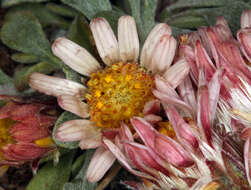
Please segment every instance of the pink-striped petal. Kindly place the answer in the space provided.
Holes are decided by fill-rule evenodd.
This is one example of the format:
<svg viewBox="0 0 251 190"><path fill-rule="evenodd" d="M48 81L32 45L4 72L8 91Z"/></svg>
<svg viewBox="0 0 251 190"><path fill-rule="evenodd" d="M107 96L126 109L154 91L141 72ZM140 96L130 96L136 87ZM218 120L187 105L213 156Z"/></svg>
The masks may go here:
<svg viewBox="0 0 251 190"><path fill-rule="evenodd" d="M72 120L65 122L59 126L56 132L56 134L55 136L58 140L66 142L69 141L76 141L83 140L87 137L90 138L91 136L95 136L94 137L98 135L101 136L101 133L95 125L94 123L89 120L79 119L81 120Z"/></svg>
<svg viewBox="0 0 251 190"><path fill-rule="evenodd" d="M188 64L184 58L182 58L173 65L163 74L163 78L170 84L173 89L175 89L184 79L189 73L190 68Z"/></svg>
<svg viewBox="0 0 251 190"><path fill-rule="evenodd" d="M190 166L194 163L188 154L185 150L184 150L182 146L172 139L167 136L160 134L148 123L141 118L135 117L131 120L131 122L134 128L137 132L145 144L157 154L164 159L165 159L172 164L179 167L186 167Z"/></svg>
<svg viewBox="0 0 251 190"><path fill-rule="evenodd" d="M67 95L79 97L83 97L86 91L86 88L82 85L78 83L68 80L60 78L49 76L43 74L37 73L32 73L30 76L29 81L29 85L33 88L39 91L48 95L58 96Z"/></svg>
<svg viewBox="0 0 251 190"><path fill-rule="evenodd" d="M185 102L190 106L192 110L192 114L194 118L195 118L197 111L197 102L196 102L194 89L192 85L192 83L189 76L187 77L183 80L183 81L178 87L178 89L180 96L183 100Z"/></svg>
<svg viewBox="0 0 251 190"><path fill-rule="evenodd" d="M156 45L159 41L162 36L169 35L170 37L171 33L171 28L166 24L163 23L156 25L150 33L147 38L143 46L141 53L140 62L141 66L148 68L149 64L150 66L151 57Z"/></svg>
<svg viewBox="0 0 251 190"><path fill-rule="evenodd" d="M158 164L153 158L149 152L148 148L140 144L136 143L126 143L124 144L125 148L125 152L126 151L128 156L132 162L137 168L146 173L148 173L157 177L159 176L159 172L161 172L166 175L170 175L169 174L168 170L167 170Z"/></svg>
<svg viewBox="0 0 251 190"><path fill-rule="evenodd" d="M198 143L195 131L192 129L190 125L186 123L183 119L178 113L172 106L167 106L169 107L165 107L166 114L169 119L170 120L175 131L175 133L178 139L182 144L184 147L188 147L191 150L196 150L198 147Z"/></svg>
<svg viewBox="0 0 251 190"><path fill-rule="evenodd" d="M144 107L143 112L144 115L153 114L158 114L160 111L160 101L156 99L154 100L152 100L146 103Z"/></svg>
<svg viewBox="0 0 251 190"><path fill-rule="evenodd" d="M201 42L199 41L197 41L196 44L195 52L196 62L199 69L202 68L205 70L205 73L207 81L209 81L213 75L213 74L215 71L215 67L212 62L206 51L202 46Z"/></svg>
<svg viewBox="0 0 251 190"><path fill-rule="evenodd" d="M77 72L86 76L90 76L90 74L100 68L100 66L96 59L86 50L77 44L65 38L59 38L57 39L56 39L52 46L52 50L54 54L58 57L67 65Z"/></svg>
<svg viewBox="0 0 251 190"><path fill-rule="evenodd" d="M116 159L110 151L105 149L104 147L99 147L95 152L92 158L87 170L86 175L87 180L91 182L96 182L100 180L110 168L112 166Z"/></svg>
<svg viewBox="0 0 251 190"><path fill-rule="evenodd" d="M214 74L208 85L209 92L210 114L211 122L212 124L214 120L217 107L220 94L221 85L222 77L223 77L222 72L224 72L220 69L214 73Z"/></svg>
<svg viewBox="0 0 251 190"><path fill-rule="evenodd" d="M246 173L247 178L250 186L251 186L251 137L249 137L246 141L244 147L244 161Z"/></svg>
<svg viewBox="0 0 251 190"><path fill-rule="evenodd" d="M148 68L146 69L153 72L151 73L164 73L170 66L174 58L176 50L177 43L174 37L173 37L169 35L163 35L156 44L155 48L151 51L153 52L147 52L150 56L148 59L148 64L144 67Z"/></svg>
<svg viewBox="0 0 251 190"><path fill-rule="evenodd" d="M121 164L122 165L130 172L135 175L144 178L149 179L155 181L156 181L156 179L149 175L138 171L133 169L131 165L130 165L128 160L124 154L119 148L118 146L117 146L111 141L105 138L103 138L103 142L106 147L110 150Z"/></svg>
<svg viewBox="0 0 251 190"><path fill-rule="evenodd" d="M121 16L118 22L118 39L120 55L121 60L125 62L132 61L133 61L137 62L139 54L139 42L136 25L134 18L130 16Z"/></svg>
<svg viewBox="0 0 251 190"><path fill-rule="evenodd" d="M62 108L67 111L71 112L83 118L85 118L89 117L89 106L80 99L79 97L67 95L63 95L58 97L58 102L61 108Z"/></svg>
<svg viewBox="0 0 251 190"><path fill-rule="evenodd" d="M247 28L251 27L251 10L246 10L245 12L244 10L241 16L240 22L241 28Z"/></svg>
<svg viewBox="0 0 251 190"><path fill-rule="evenodd" d="M212 136L211 133L211 126L210 109L209 94L208 87L204 84L206 84L204 74L201 70L200 72L199 81L198 99L197 122L203 138L206 138L210 145Z"/></svg>
<svg viewBox="0 0 251 190"><path fill-rule="evenodd" d="M162 117L161 117L157 115L151 114L147 114L149 115L144 116L144 120L145 120L150 123L153 124L157 123L161 121L162 121Z"/></svg>
<svg viewBox="0 0 251 190"><path fill-rule="evenodd" d="M248 60L250 63L251 61L251 44L250 46L251 42L251 29L249 28L245 29L243 29L238 31L237 34L237 38L241 45L241 48L242 52Z"/></svg>
<svg viewBox="0 0 251 190"><path fill-rule="evenodd" d="M111 65L112 64L120 61L119 50L119 48L117 40L108 22L103 18L99 17L100 18L96 18L91 21L90 26L96 45L100 56L105 64L107 65Z"/></svg>

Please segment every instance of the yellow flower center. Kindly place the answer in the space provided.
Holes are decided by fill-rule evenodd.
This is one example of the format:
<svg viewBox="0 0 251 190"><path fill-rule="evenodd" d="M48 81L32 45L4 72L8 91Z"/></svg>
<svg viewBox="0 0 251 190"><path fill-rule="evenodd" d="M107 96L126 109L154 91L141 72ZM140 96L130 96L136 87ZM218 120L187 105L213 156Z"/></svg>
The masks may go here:
<svg viewBox="0 0 251 190"><path fill-rule="evenodd" d="M171 138L175 140L177 140L176 134L174 130L170 121L165 121L167 122L158 122L157 124L157 128L156 128L158 132Z"/></svg>
<svg viewBox="0 0 251 190"><path fill-rule="evenodd" d="M122 121L129 124L129 119L134 116L142 116L142 111L144 107L145 103L153 99L152 89L154 84L152 76L148 74L141 68L135 63L127 63L119 62L108 67L104 69L91 74L91 77L87 84L88 88L88 92L86 95L87 102L90 108L91 121L95 122L97 126L107 128L115 128L120 127Z"/></svg>
<svg viewBox="0 0 251 190"><path fill-rule="evenodd" d="M9 131L14 124L16 122L11 119L7 118L5 119L0 119L0 157L4 157L3 156L1 151L4 146L8 144L14 143L14 140L10 134Z"/></svg>

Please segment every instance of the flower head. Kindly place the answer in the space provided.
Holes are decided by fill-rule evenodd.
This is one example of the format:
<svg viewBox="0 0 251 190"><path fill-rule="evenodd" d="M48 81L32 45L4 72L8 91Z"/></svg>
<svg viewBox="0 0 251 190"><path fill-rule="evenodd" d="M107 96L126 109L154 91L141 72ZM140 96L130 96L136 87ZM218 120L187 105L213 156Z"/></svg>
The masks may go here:
<svg viewBox="0 0 251 190"><path fill-rule="evenodd" d="M190 67L190 76L187 76L183 82L176 86L171 85L172 81L158 76L155 77L155 88L152 92L161 102L165 112L166 116L161 118L161 122L170 123L175 133L175 136L165 132L158 125L159 121L150 123L143 118L135 117L130 120L137 134L127 134L131 131L126 127L120 128L121 132L117 136L115 143L103 137L103 142L117 158L123 166L136 175L151 182L155 189L206 189L229 188L228 184L233 188L247 189L250 188L250 147L251 138L249 137L245 145L244 151L245 167L240 144L236 145L237 141L232 136L235 127L248 127L250 124L249 120L250 104L250 67L246 63L249 58L247 51L250 45L247 43L244 49L243 42L235 40L232 35L224 18L220 16L215 27L202 27L198 31L182 37L179 52L179 56L184 56ZM164 113L152 112L153 115L163 116ZM250 27L248 21L242 21L246 27ZM178 86L178 92L174 89ZM243 16L247 20L247 15ZM242 14L248 14L247 11Z"/></svg>
<svg viewBox="0 0 251 190"><path fill-rule="evenodd" d="M88 51L71 41L65 38L60 38L55 41L52 47L53 53L74 70L88 78L87 84L80 84L69 80L52 77L37 73L31 74L29 82L30 86L46 94L56 96L61 107L83 118L88 118L90 115L90 119L75 120L66 122L59 127L56 137L62 141L71 141L80 140L79 146L83 149L99 147L96 152L88 169L87 178L91 181L96 181L100 179L113 163L116 157L103 147L101 140L103 135L113 141L122 122L129 124L130 118L134 116L144 116L148 115L149 109L145 105L149 100L151 104L156 105L153 99L152 89L154 85L153 79L155 74L168 78L172 81L172 86L178 86L188 73L189 68L184 59L179 60L174 66L170 67L173 61L176 51L177 42L171 35L171 28L166 24L160 23L154 27L144 44L141 52L140 61L138 61L139 53L139 41L135 21L131 16L124 16L119 19L118 26L118 41L108 22L103 18L96 18L91 21L90 26L95 43L100 56L104 64L104 68L98 62ZM148 120L157 120L160 118L149 115ZM171 74L168 70L172 70Z"/></svg>
<svg viewBox="0 0 251 190"><path fill-rule="evenodd" d="M4 106L0 108L0 166L9 165L18 165L22 164L27 161L32 161L37 160L42 157L46 155L50 152L55 149L54 143L51 138L51 127L55 123L56 117L48 114L51 109L48 105L37 103L24 103L16 98L10 98ZM1 96L1 100L4 97L4 96Z"/></svg>

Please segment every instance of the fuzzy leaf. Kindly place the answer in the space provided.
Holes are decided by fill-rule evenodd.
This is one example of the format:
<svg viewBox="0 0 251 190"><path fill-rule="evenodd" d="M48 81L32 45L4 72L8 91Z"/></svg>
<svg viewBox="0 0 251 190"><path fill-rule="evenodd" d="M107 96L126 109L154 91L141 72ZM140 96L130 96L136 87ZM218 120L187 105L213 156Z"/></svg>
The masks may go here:
<svg viewBox="0 0 251 190"><path fill-rule="evenodd" d="M13 81L14 80L7 75L0 69L0 94L11 95L17 95L18 93L18 92L15 87Z"/></svg>
<svg viewBox="0 0 251 190"><path fill-rule="evenodd" d="M109 0L73 0L60 0L64 3L78 10L83 14L90 20L99 12L102 11L110 11L112 8Z"/></svg>
<svg viewBox="0 0 251 190"><path fill-rule="evenodd" d="M69 17L72 18L76 16L77 15L77 11L76 11L73 9L67 6L55 4L56 3L47 3L46 6L50 11L54 13L65 17Z"/></svg>
<svg viewBox="0 0 251 190"><path fill-rule="evenodd" d="M39 60L40 59L36 56L30 54L20 53L16 53L11 55L11 59L16 62L27 64L32 63L38 62Z"/></svg>
<svg viewBox="0 0 251 190"><path fill-rule="evenodd" d="M84 156L85 160L83 165L78 174L71 182L65 184L63 190L94 190L97 185L96 183L91 183L86 180L85 175L87 169L90 162L92 156L94 152L94 150L87 150L84 154Z"/></svg>
<svg viewBox="0 0 251 190"><path fill-rule="evenodd" d="M42 4L38 4L26 3L27 4L22 4L14 7L10 9L6 15L6 19L10 18L14 13L14 16L16 12L24 11L28 11L32 13L35 17L37 17L39 21L43 27L52 26L57 26L64 29L68 29L70 22L56 14L50 11L46 6Z"/></svg>
<svg viewBox="0 0 251 190"><path fill-rule="evenodd" d="M194 28L194 29L200 25L214 25L218 16L224 16L229 24L231 29L235 32L240 28L240 16L243 11L251 8L250 4L246 3L242 0L201 0L197 1L193 0L186 1L184 0L180 0L163 10L161 14L160 13L160 18L161 22L167 22L168 24L184 28L188 27L189 28ZM189 26L188 20L191 24Z"/></svg>
<svg viewBox="0 0 251 190"><path fill-rule="evenodd" d="M1 5L3 8L9 7L15 5L23 3L31 2L34 3L36 3L48 1L50 0L2 0Z"/></svg>
<svg viewBox="0 0 251 190"><path fill-rule="evenodd" d="M48 163L38 171L38 173L30 182L26 189L27 190L62 190L63 186L68 180L70 176L71 169L72 163L75 153L72 151L61 157L59 163L55 166L53 166L53 162L52 161Z"/></svg>
<svg viewBox="0 0 251 190"><path fill-rule="evenodd" d="M79 143L78 141L70 142L62 142L56 139L55 136L57 128L63 123L70 120L78 119L80 118L75 115L69 112L66 111L61 114L56 122L55 126L54 126L52 135L53 139L56 144L57 145L61 147L70 149L74 149L78 148Z"/></svg>
<svg viewBox="0 0 251 190"><path fill-rule="evenodd" d="M34 55L38 57L42 60L48 61L53 63L58 66L61 66L60 61L52 54L51 50L51 46L43 31L38 19L29 12L17 12L6 20L2 27L0 35L2 40L4 44L11 48L21 52Z"/></svg>
<svg viewBox="0 0 251 190"><path fill-rule="evenodd" d="M128 0L130 7L132 16L134 17L136 22L140 40L141 40L141 44L144 42L147 36L155 24L155 12L157 4L157 1L155 0Z"/></svg>

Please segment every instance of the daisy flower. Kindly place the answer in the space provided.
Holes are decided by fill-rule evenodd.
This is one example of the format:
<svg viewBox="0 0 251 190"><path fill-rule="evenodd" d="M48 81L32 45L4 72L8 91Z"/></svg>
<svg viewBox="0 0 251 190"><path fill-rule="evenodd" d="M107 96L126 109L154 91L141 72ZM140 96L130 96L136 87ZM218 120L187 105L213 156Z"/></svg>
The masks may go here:
<svg viewBox="0 0 251 190"><path fill-rule="evenodd" d="M65 38L59 38L52 44L52 51L67 65L77 72L88 78L87 82L82 84L68 80L44 75L38 73L34 73L30 76L29 83L31 87L46 94L56 96L59 104L63 109L71 112L79 116L83 119L69 121L62 124L58 129L56 133L56 138L62 141L80 141L79 145L81 149L97 148L92 159L87 171L87 179L92 182L100 180L115 161L115 156L101 144L104 136L113 141L120 127L122 122L129 124L132 116L145 116L150 122L160 118L148 115L150 109L154 108L155 103L152 91L154 84L154 75L157 74L173 82L171 84L175 89L189 72L189 67L184 59L180 59L171 67L176 51L177 42L171 35L171 28L166 24L162 23L155 26L147 38L143 46L139 61L139 54L140 46L135 21L132 16L122 16L118 22L118 41L108 22L103 18L98 18L91 20L90 27L100 57L104 64L98 62L88 51L71 41Z"/></svg>

